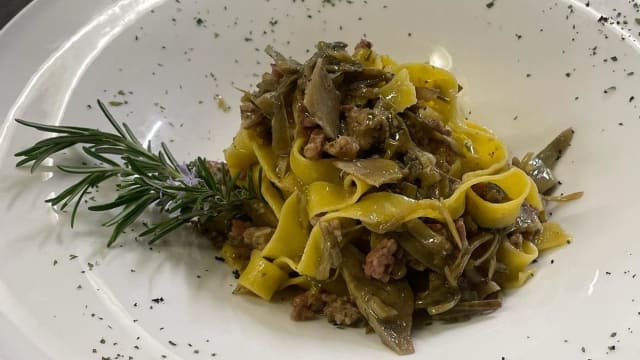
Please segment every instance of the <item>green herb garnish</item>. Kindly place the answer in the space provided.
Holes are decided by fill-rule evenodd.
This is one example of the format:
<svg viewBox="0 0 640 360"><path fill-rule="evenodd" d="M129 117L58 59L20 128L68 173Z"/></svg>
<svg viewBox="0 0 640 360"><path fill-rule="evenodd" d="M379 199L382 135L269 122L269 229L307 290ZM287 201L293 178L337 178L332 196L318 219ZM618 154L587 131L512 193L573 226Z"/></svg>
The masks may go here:
<svg viewBox="0 0 640 360"><path fill-rule="evenodd" d="M159 207L160 211L169 215L167 219L152 225L138 235L142 237L150 236L150 244L180 227L193 221L204 222L214 217L223 216L235 217L244 214L243 205L246 201L260 197L252 181L248 181L246 186L238 186L239 173L232 177L225 163L210 162L200 156L188 164L177 162L165 143L161 143L161 150L154 154L149 143L145 145L140 142L126 123L118 124L104 104L98 100L98 106L117 133L82 127L50 125L15 119L22 125L58 135L38 141L32 146L14 155L23 158L17 163L17 167L30 164L32 173L46 158L76 145L82 145L82 151L95 163L77 166L57 165L58 169L66 173L83 175L83 178L46 202L63 210L75 201L71 215L71 226L73 227L79 205L89 190L98 186L108 180L115 180L119 195L112 201L104 204L89 206L89 211L103 211L121 209L118 214L102 225L114 228L107 245L111 246L125 229L131 225L152 205ZM248 179L253 179L252 174L246 174Z"/></svg>

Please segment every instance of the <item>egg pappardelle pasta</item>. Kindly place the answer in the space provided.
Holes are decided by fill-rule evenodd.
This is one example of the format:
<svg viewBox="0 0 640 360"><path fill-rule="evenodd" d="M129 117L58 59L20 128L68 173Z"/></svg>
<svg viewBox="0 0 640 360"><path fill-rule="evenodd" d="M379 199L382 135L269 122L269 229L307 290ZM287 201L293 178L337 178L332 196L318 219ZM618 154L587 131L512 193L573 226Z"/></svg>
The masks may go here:
<svg viewBox="0 0 640 360"><path fill-rule="evenodd" d="M350 54L343 43L318 43L316 52L304 64L285 57L269 47L265 50L274 60L271 72L264 73L256 91L244 93L241 106L242 126L224 155L231 173L260 186L262 197L268 206L248 217L232 220L230 236L224 240L226 262L240 271L237 292L249 292L266 300L294 287L299 294L293 298L293 320L309 320L324 314L332 324L347 326L369 325L386 345L401 355L414 352L410 331L413 319L419 316L434 320L459 321L500 308L503 289L522 287L535 271L529 267L540 251L567 243L571 239L558 224L545 222L544 202L561 198L545 196L558 184L550 170L569 145L574 130L565 130L543 151L510 161L506 146L489 130L457 113L457 94L463 89L450 72L425 63L398 63L388 56L375 53L370 42L362 40ZM252 169L252 179L244 176Z"/></svg>

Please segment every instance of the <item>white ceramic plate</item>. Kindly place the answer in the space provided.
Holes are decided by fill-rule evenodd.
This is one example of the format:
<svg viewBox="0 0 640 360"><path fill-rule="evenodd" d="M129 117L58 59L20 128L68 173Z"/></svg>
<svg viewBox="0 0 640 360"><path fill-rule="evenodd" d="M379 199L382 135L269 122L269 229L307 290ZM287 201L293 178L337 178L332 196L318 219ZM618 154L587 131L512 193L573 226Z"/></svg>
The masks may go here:
<svg viewBox="0 0 640 360"><path fill-rule="evenodd" d="M636 238L639 209L640 111L640 62L637 13L627 1L592 0L589 7L578 1L496 1L490 10L484 1L320 1L68 0L63 2L36 1L0 34L0 108L4 115L0 134L0 359L162 359L210 359L213 354L226 359L265 358L281 359L398 358L375 338L361 330L339 330L321 321L296 324L288 319L288 305L271 305L246 296L232 296L234 280L228 268L213 260L214 251L206 242L183 233L151 249L132 235L122 237L119 248L104 249L109 231L98 226L106 217L82 212L76 230L68 229L69 215L56 213L42 201L73 181L48 167L30 176L25 169L14 169L13 153L35 142L42 135L17 126L12 120L18 117L40 122L76 124L106 128L106 123L94 105L95 99L129 101L112 111L146 139L168 141L179 158L187 160L199 154L218 159L238 126L238 93L233 87L249 88L270 63L260 49L271 43L285 53L303 60L318 39L341 40L354 44L365 35L378 50L402 60L426 60L452 69L464 86L464 101L473 119L494 129L518 155L539 148L565 126L577 129L574 145L558 167L564 191L585 190L585 198L554 210L554 217L576 236L572 245L545 254L536 265L538 274L522 289L508 294L501 311L463 324L430 326L415 332L416 358L435 359L640 359L640 278L640 245ZM214 95L221 94L234 109L228 114L218 110ZM597 21L601 15L611 16L610 21Z"/></svg>

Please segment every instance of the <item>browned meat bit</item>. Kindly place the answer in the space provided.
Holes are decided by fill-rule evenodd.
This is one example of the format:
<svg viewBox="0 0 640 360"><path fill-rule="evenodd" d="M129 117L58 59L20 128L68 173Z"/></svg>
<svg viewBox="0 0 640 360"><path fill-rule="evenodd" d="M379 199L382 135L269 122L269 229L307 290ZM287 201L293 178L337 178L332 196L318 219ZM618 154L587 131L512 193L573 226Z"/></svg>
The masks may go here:
<svg viewBox="0 0 640 360"><path fill-rule="evenodd" d="M340 297L334 294L322 293L315 289L311 289L295 297L292 302L293 309L291 315L292 320L301 321L313 320L318 315L322 314L326 316L329 322L337 325L354 326L359 324L363 319L362 315L354 304L346 297Z"/></svg>
<svg viewBox="0 0 640 360"><path fill-rule="evenodd" d="M334 295L329 297L325 297L326 304L323 310L323 314L327 317L327 320L331 323L338 325L353 326L361 323L363 319L362 315L356 306L346 297L338 297Z"/></svg>
<svg viewBox="0 0 640 360"><path fill-rule="evenodd" d="M252 247L250 248L261 250L265 247L271 238L275 231L275 229L268 227L248 227L243 234L244 243Z"/></svg>
<svg viewBox="0 0 640 360"><path fill-rule="evenodd" d="M303 152L304 156L309 159L314 160L320 159L324 145L326 142L326 135L322 129L314 129L310 135L308 143L304 146Z"/></svg>
<svg viewBox="0 0 640 360"><path fill-rule="evenodd" d="M432 118L426 118L420 117L421 122L423 123L432 130L436 132L446 136L451 136L452 134L452 130L447 127L446 127L442 121Z"/></svg>
<svg viewBox="0 0 640 360"><path fill-rule="evenodd" d="M255 126L259 124L263 119L263 114L261 110L252 102L250 100L248 95L244 95L240 106L241 116L241 124L243 128L250 128Z"/></svg>
<svg viewBox="0 0 640 360"><path fill-rule="evenodd" d="M376 145L383 144L385 140L389 137L389 120L392 115L390 112L382 110L374 110L365 108L351 107L346 109L346 126L347 134L356 139L361 150L365 151Z"/></svg>
<svg viewBox="0 0 640 360"><path fill-rule="evenodd" d="M245 221L234 219L231 222L231 228L228 234L229 239L232 240L243 240L243 236L245 232L251 225L251 223Z"/></svg>
<svg viewBox="0 0 640 360"><path fill-rule="evenodd" d="M349 136L339 136L337 139L328 143L324 147L324 151L337 158L345 160L351 160L355 159L360 148L357 141L353 138Z"/></svg>
<svg viewBox="0 0 640 360"><path fill-rule="evenodd" d="M385 283L389 281L395 260L394 253L398 250L398 245L394 239L384 239L367 254L364 265L363 266L365 275L371 278L377 279Z"/></svg>
<svg viewBox="0 0 640 360"><path fill-rule="evenodd" d="M373 46L371 42L365 39L362 39L356 44L355 49L372 49L372 45Z"/></svg>
<svg viewBox="0 0 640 360"><path fill-rule="evenodd" d="M306 321L314 319L316 314L321 313L325 304L319 291L312 289L295 297L292 301L292 306L291 319L295 321Z"/></svg>

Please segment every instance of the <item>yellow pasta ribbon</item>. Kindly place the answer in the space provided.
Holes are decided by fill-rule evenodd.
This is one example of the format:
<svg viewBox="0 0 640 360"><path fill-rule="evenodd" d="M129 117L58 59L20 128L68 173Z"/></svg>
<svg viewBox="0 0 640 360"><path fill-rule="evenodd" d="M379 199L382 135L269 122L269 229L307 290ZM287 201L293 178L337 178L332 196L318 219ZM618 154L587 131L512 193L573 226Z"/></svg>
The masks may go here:
<svg viewBox="0 0 640 360"><path fill-rule="evenodd" d="M277 161L277 157L270 146L254 143L253 147L255 155L266 177L278 187L282 191L287 195L293 193L298 187L297 180L295 176L292 172L288 172L282 179L278 176L276 171Z"/></svg>
<svg viewBox="0 0 640 360"><path fill-rule="evenodd" d="M237 270L241 270L245 268L247 264L247 261L239 256L238 257L238 252L235 247L226 242L221 249L221 255L224 259L224 261L227 265L233 269Z"/></svg>
<svg viewBox="0 0 640 360"><path fill-rule="evenodd" d="M344 208L357 202L360 198L371 186L357 177L351 176L346 176L342 184L323 181L314 182L308 186L306 191L307 197L307 210L309 218L322 213L338 210Z"/></svg>
<svg viewBox="0 0 640 360"><path fill-rule="evenodd" d="M475 177L493 174L503 169L506 165L508 154L507 150L503 143L489 130L473 122L466 120L460 125L452 125L453 137L461 146L464 150L464 157L461 164L463 174L462 179L463 182Z"/></svg>
<svg viewBox="0 0 640 360"><path fill-rule="evenodd" d="M540 251L545 250L564 245L570 243L572 236L564 231L560 225L556 223L544 223L542 232L538 236L536 240L537 246Z"/></svg>
<svg viewBox="0 0 640 360"><path fill-rule="evenodd" d="M414 86L421 87L429 87L439 89L441 95L448 100L446 101L439 99L429 101L425 104L440 114L441 114L446 123L452 123L456 121L456 113L457 111L456 98L458 91L458 83L453 74L448 71L429 64L421 63L405 63L391 66L391 70L397 75L404 71L408 73L411 82Z"/></svg>
<svg viewBox="0 0 640 360"><path fill-rule="evenodd" d="M370 49L362 48L358 48L353 53L352 57L357 60L361 63L366 67L370 67L380 69L390 70L392 67L397 65L393 59L386 55L381 55Z"/></svg>
<svg viewBox="0 0 640 360"><path fill-rule="evenodd" d="M319 181L323 181L335 183L339 182L340 178L339 171L333 164L335 160L331 159L311 160L304 157L301 152L305 144L305 139L299 138L294 143L290 157L290 165L293 172L300 180L303 184L307 185Z"/></svg>
<svg viewBox="0 0 640 360"><path fill-rule="evenodd" d="M542 205L535 185L523 171L517 168L512 168L502 174L476 177L460 185L452 195L442 202L453 218L460 217L468 205L472 216L481 226L491 228L500 228L513 223L520 212L520 208L525 200L541 211ZM420 200L414 200L399 194L384 192L377 192L365 196L355 204L325 215L321 220L327 220L344 217L359 220L371 231L382 233L392 230L408 220L423 217L431 218L442 222L445 220L442 215L439 201L430 199ZM474 193L470 186L484 182L492 182L502 187L512 200L507 202L498 204L485 201Z"/></svg>
<svg viewBox="0 0 640 360"><path fill-rule="evenodd" d="M325 280L329 278L330 268L327 266L328 262L325 258L326 252L324 248L327 244L323 237L319 224L316 224L313 228L311 232L302 257L296 271L302 275L306 275L317 280Z"/></svg>
<svg viewBox="0 0 640 360"><path fill-rule="evenodd" d="M392 66L392 70L396 74L403 70L407 70L411 82L418 87L428 87L440 89L441 94L451 100L454 100L458 92L458 83L453 74L446 70L426 63L405 63Z"/></svg>
<svg viewBox="0 0 640 360"><path fill-rule="evenodd" d="M534 269L527 269L527 267L538 255L538 250L534 244L528 241L524 241L521 250L516 248L507 241L505 241L500 246L497 253L497 260L506 265L507 271L505 275L496 274L496 279L499 285L505 288L514 288L522 286L528 279L532 277L534 273Z"/></svg>
<svg viewBox="0 0 640 360"><path fill-rule="evenodd" d="M357 60L366 67L370 67L375 68L382 69L383 66L380 58L373 50L364 48L358 48L353 53L352 57Z"/></svg>
<svg viewBox="0 0 640 360"><path fill-rule="evenodd" d="M234 175L240 171L246 169L248 169L257 162L253 146L255 140L249 131L241 128L235 136L231 145L224 150L225 159L231 174Z"/></svg>
<svg viewBox="0 0 640 360"><path fill-rule="evenodd" d="M262 183L261 188L261 193L263 198L271 208L274 212L277 218L280 218L281 210L284 203L284 200L279 192L268 179L264 179Z"/></svg>
<svg viewBox="0 0 640 360"><path fill-rule="evenodd" d="M273 295L288 279L288 273L279 268L278 266L270 262L263 257L259 250L252 251L250 261L246 268L242 273L238 281L239 285L243 286L262 298L269 301Z"/></svg>
<svg viewBox="0 0 640 360"><path fill-rule="evenodd" d="M472 190L466 191L466 207L477 224L482 227L493 228L500 228L505 227L513 223L520 212L520 208L526 199L537 210L542 210L540 199L534 183L525 173L518 169L518 171L512 171L510 176L494 176L491 182L501 187L512 200L504 203L495 203L489 202L483 199ZM477 183L478 180L486 179L486 177L480 177L468 183Z"/></svg>
<svg viewBox="0 0 640 360"><path fill-rule="evenodd" d="M409 73L406 69L401 69L393 78L393 79L383 86L380 90L380 94L393 109L397 113L404 111L408 107L415 104L417 102L415 86L410 82Z"/></svg>
<svg viewBox="0 0 640 360"><path fill-rule="evenodd" d="M303 253L308 237L308 219L303 209L304 209L300 193L294 192L286 201L283 206L277 227L271 239L262 252L262 256L274 259L285 257L295 262L299 260Z"/></svg>
<svg viewBox="0 0 640 360"><path fill-rule="evenodd" d="M270 146L264 144L257 138L253 132L241 128L230 146L224 150L224 155L231 174L234 175L241 171L251 168L254 164L258 163L267 179L276 185L282 191L288 195L298 188L298 181L293 173L289 172L282 179L276 173L277 157Z"/></svg>

